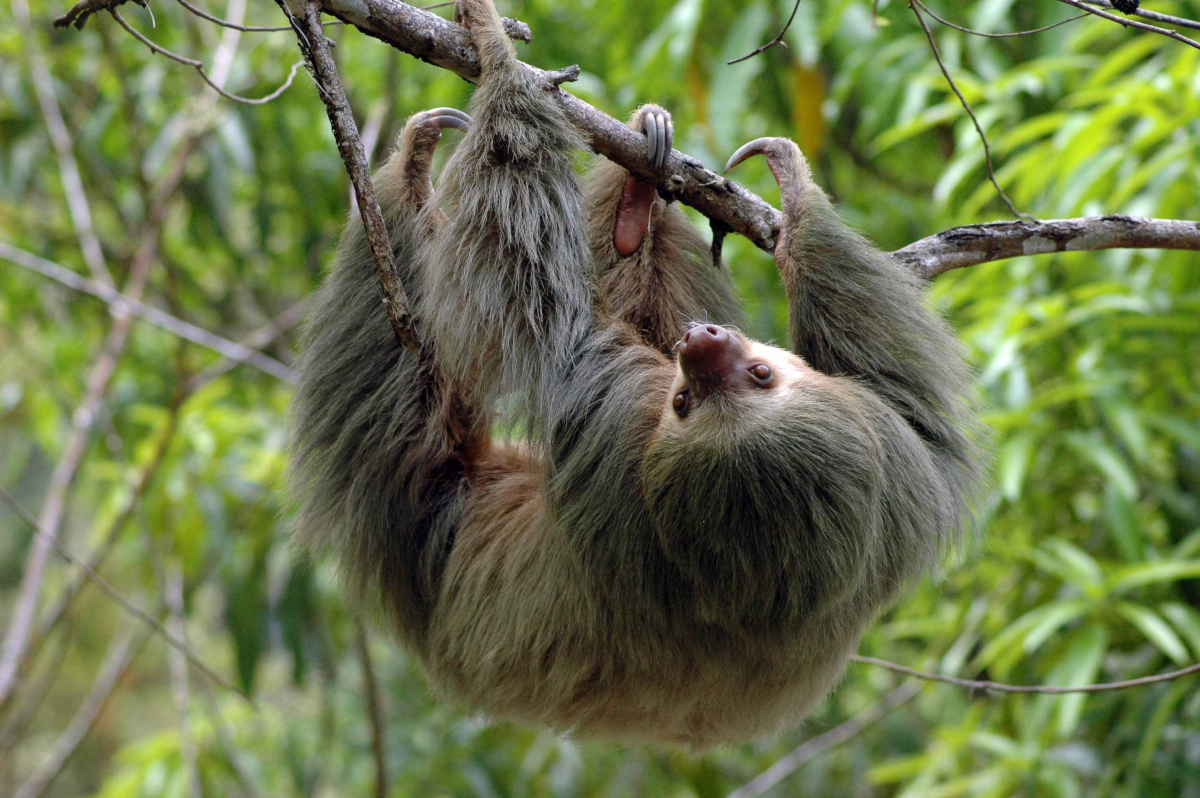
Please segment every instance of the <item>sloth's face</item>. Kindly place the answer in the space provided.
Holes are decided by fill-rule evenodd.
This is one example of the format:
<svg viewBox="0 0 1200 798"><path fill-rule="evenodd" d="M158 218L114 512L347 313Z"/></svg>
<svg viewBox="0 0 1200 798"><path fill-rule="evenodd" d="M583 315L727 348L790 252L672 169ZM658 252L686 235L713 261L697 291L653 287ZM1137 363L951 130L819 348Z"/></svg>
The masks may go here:
<svg viewBox="0 0 1200 798"><path fill-rule="evenodd" d="M733 330L707 324L694 326L679 344L676 374L643 460L640 474L647 505L661 551L693 585L696 600L706 597L705 617L719 623L722 617L773 619L798 618L816 603L857 587L867 533L840 534L851 516L872 524L877 515L878 443L858 406L845 399L830 401L837 381L816 371L791 352L748 339ZM820 574L812 569L815 562L824 563ZM836 549L835 557L814 554Z"/></svg>
<svg viewBox="0 0 1200 798"><path fill-rule="evenodd" d="M746 431L731 429L767 419L783 409L790 393L798 388L810 370L802 360L788 351L746 338L735 330L712 324L695 324L689 328L677 345L676 373L660 425L660 433L681 435L686 438Z"/></svg>

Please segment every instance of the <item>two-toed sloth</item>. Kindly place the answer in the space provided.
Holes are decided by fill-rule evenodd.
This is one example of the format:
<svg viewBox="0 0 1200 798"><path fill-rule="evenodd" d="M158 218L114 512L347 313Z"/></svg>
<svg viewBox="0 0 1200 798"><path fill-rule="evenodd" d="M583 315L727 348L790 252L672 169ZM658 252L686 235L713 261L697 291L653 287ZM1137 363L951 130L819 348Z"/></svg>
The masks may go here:
<svg viewBox="0 0 1200 798"><path fill-rule="evenodd" d="M472 102L473 119L444 108L410 118L396 153L376 174L376 189L427 354L407 352L393 338L361 224L350 222L310 322L301 384L294 400L292 486L300 545L333 553L353 594L381 602L441 693L492 716L544 724L580 735L709 744L758 736L802 719L839 678L868 621L956 539L979 478L966 402L968 372L953 334L922 304L919 280L840 221L796 146L786 139L760 139L739 150L730 162L764 154L782 190L782 226L774 254L789 303L792 352L753 340L732 327L740 318L728 273L710 262L706 245L678 208L613 163L599 165L580 190L571 164L583 138L564 117L556 92L519 65L490 0L459 0L457 13L478 49L482 71ZM670 151L671 119L650 105L633 117L659 164ZM434 189L429 178L433 149L445 127L469 128ZM493 438L491 421L502 398L506 416L520 418L521 442Z"/></svg>

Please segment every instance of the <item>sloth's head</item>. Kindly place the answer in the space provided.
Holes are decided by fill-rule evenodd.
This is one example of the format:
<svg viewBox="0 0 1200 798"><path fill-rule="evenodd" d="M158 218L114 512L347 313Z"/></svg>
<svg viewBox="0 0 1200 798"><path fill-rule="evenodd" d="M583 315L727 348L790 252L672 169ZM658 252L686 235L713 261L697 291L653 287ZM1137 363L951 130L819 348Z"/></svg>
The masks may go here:
<svg viewBox="0 0 1200 798"><path fill-rule="evenodd" d="M811 601L854 589L878 513L879 445L865 416L838 381L816 371L791 352L749 339L732 329L710 324L695 324L678 343L676 374L643 465L643 483L656 530L667 556L712 594L724 611L766 612L778 619L811 609ZM755 595L719 596L723 585L756 586ZM819 558L837 573L808 573L807 564ZM820 547L824 556L814 559L814 547Z"/></svg>
<svg viewBox="0 0 1200 798"><path fill-rule="evenodd" d="M665 414L664 422L679 431L694 427L713 427L714 434L732 425L743 426L751 418L746 415L747 404L753 407L755 417L769 411L769 407L783 404L790 390L807 375L814 373L800 358L785 350L745 338L735 330L712 324L692 324L676 346L677 357L676 376L670 392L670 412Z"/></svg>

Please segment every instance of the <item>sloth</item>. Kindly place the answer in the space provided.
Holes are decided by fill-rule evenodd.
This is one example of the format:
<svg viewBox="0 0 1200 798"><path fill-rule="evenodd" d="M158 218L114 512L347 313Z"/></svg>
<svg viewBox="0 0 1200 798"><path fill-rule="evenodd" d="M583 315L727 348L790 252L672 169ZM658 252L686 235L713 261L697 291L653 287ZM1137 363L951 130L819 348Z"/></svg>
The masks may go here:
<svg viewBox="0 0 1200 798"><path fill-rule="evenodd" d="M309 322L300 384L293 402L290 479L298 546L334 555L349 594L384 609L401 641L419 658L435 690L467 709L581 736L705 746L760 737L802 720L839 679L867 624L958 540L980 482L967 366L953 333L923 305L919 280L841 222L796 145L783 138L757 139L734 152L728 167L761 154L780 186L782 222L774 254L789 306L790 351L747 337L727 269L710 263L703 240L678 208L616 164L600 164L579 185L572 163L583 137L565 118L554 86L520 65L490 0L459 0L455 16L470 32L483 68L468 116L451 108L423 112L407 121L395 153L375 176L377 193L425 349L415 354L396 344L385 313L361 223L350 221ZM646 136L649 161L664 169L674 128L665 110L645 105L630 123ZM430 162L443 129L467 131L433 188ZM493 420L500 410L521 434L501 437Z"/></svg>

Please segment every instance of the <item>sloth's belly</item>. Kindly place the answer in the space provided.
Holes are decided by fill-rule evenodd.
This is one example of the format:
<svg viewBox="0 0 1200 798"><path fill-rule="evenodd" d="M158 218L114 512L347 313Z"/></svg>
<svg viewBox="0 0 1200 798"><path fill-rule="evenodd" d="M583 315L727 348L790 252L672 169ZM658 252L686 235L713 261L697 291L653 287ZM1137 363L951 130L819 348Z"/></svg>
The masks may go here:
<svg viewBox="0 0 1200 798"><path fill-rule="evenodd" d="M496 719L549 727L572 736L633 741L672 742L697 748L767 736L789 726L798 725L842 676L847 656L857 644L857 634L831 651L814 657L815 641L779 640L720 655L699 656L646 649L619 651L598 644L572 643L567 635L544 647L537 646L492 648L491 655L465 662L431 656L425 661L432 685L454 703ZM469 647L465 650L488 651L486 647Z"/></svg>

